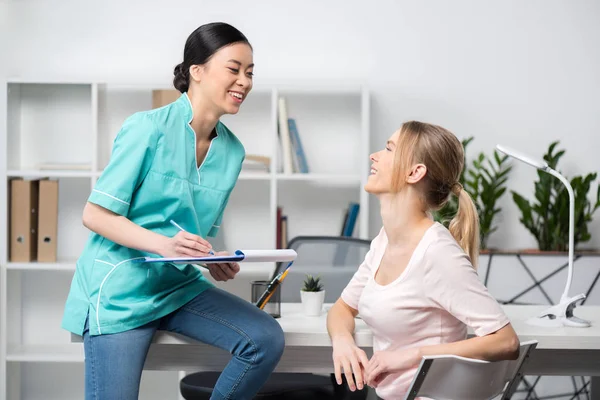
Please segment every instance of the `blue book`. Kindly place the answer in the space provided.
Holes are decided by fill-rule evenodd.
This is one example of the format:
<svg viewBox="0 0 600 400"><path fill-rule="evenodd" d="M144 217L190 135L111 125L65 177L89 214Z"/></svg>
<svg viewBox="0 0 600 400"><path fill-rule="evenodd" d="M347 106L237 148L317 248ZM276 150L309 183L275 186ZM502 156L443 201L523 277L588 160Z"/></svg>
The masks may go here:
<svg viewBox="0 0 600 400"><path fill-rule="evenodd" d="M358 203L350 203L348 211L348 215L342 236L352 237L356 222L359 211L359 207L360 207Z"/></svg>

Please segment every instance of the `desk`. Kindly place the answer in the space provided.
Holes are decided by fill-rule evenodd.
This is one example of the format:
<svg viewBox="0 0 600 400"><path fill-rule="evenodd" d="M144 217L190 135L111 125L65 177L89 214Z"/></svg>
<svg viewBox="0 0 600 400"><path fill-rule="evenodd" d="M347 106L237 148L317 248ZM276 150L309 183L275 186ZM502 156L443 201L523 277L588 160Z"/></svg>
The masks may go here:
<svg viewBox="0 0 600 400"><path fill-rule="evenodd" d="M503 308L510 319L521 341L538 340L538 345L523 373L530 375L592 376L592 387L600 388L600 327L600 306L581 306L575 309L576 316L593 321L590 328L543 328L526 324L526 319L537 314L548 306L514 305L504 305ZM331 373L333 369L331 345L326 328L326 314L316 317L305 317L301 311L301 303L283 303L281 309L282 317L278 319L285 333L286 347L276 371L283 372L298 372ZM231 357L229 353L173 333L158 332L148 354L145 369L158 370L203 371L221 371ZM372 336L370 330L361 319L356 319L355 338L357 345L365 350L368 354L372 353ZM600 390L595 390L592 395L593 400L600 400Z"/></svg>
<svg viewBox="0 0 600 400"><path fill-rule="evenodd" d="M592 321L592 328L542 328L527 324L525 320L542 310L547 306L513 305L503 305L504 309L511 321L521 341L538 340L538 346L526 368L525 374L538 375L592 376L600 376L600 306L580 306L575 310L575 315ZM283 372L305 372L326 373L333 372L331 345L326 328L326 314L316 317L307 317L302 314L300 304L284 303L281 308L282 317L278 319L285 333L286 349L276 370ZM205 370L221 370L231 356L226 352L172 333L158 332L147 358L146 369L160 369L196 371ZM356 319L355 339L358 346L371 354L372 338L370 330L361 319Z"/></svg>

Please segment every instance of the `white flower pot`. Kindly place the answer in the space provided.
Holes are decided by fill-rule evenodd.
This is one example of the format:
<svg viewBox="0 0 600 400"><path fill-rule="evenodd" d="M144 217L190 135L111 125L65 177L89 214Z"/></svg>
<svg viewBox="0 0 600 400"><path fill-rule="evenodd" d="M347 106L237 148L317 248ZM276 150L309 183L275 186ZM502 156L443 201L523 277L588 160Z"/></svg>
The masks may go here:
<svg viewBox="0 0 600 400"><path fill-rule="evenodd" d="M319 316L321 315L324 302L325 290L318 292L307 292L301 290L301 300L303 307L304 314L308 316Z"/></svg>

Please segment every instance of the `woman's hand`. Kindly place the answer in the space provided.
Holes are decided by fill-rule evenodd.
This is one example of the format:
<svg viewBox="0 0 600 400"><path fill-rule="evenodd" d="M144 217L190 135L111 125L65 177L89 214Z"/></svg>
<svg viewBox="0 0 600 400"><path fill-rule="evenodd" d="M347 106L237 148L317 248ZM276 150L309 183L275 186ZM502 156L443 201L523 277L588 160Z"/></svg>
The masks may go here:
<svg viewBox="0 0 600 400"><path fill-rule="evenodd" d="M164 257L205 257L210 255L209 253L212 248L211 244L200 236L184 231L180 231L174 236L166 240L160 255Z"/></svg>
<svg viewBox="0 0 600 400"><path fill-rule="evenodd" d="M233 279L240 269L238 262L228 262L226 263L219 263L215 264L211 263L206 265L212 277L217 281L228 281L229 279ZM215 255L220 256L224 256L229 254L224 251L220 252L216 252Z"/></svg>
<svg viewBox="0 0 600 400"><path fill-rule="evenodd" d="M342 368L351 391L353 391L358 387L359 391L363 389L365 381L364 371L369 361L366 353L355 344L354 340L351 336L332 339L334 368L336 380L338 384L342 384ZM356 384L353 378L356 377Z"/></svg>
<svg viewBox="0 0 600 400"><path fill-rule="evenodd" d="M381 351L374 354L366 367L365 375L366 377L366 383L370 386L375 388L381 381L389 375L396 372L408 369L415 366L420 362L421 356L418 348L412 348L393 351Z"/></svg>

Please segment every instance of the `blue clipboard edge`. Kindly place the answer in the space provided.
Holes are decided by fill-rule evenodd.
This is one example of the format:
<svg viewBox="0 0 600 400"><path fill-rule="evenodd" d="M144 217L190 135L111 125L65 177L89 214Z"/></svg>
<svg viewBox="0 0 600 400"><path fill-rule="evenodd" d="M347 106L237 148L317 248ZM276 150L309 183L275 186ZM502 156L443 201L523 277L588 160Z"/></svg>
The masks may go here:
<svg viewBox="0 0 600 400"><path fill-rule="evenodd" d="M232 262L237 262L242 261L245 257L244 253L240 250L236 250L234 255L224 256L196 257L184 257L166 258L158 257L160 258L146 257L140 258L132 261L138 263L154 263L158 262L180 264L193 264L200 263L207 264L211 263Z"/></svg>

